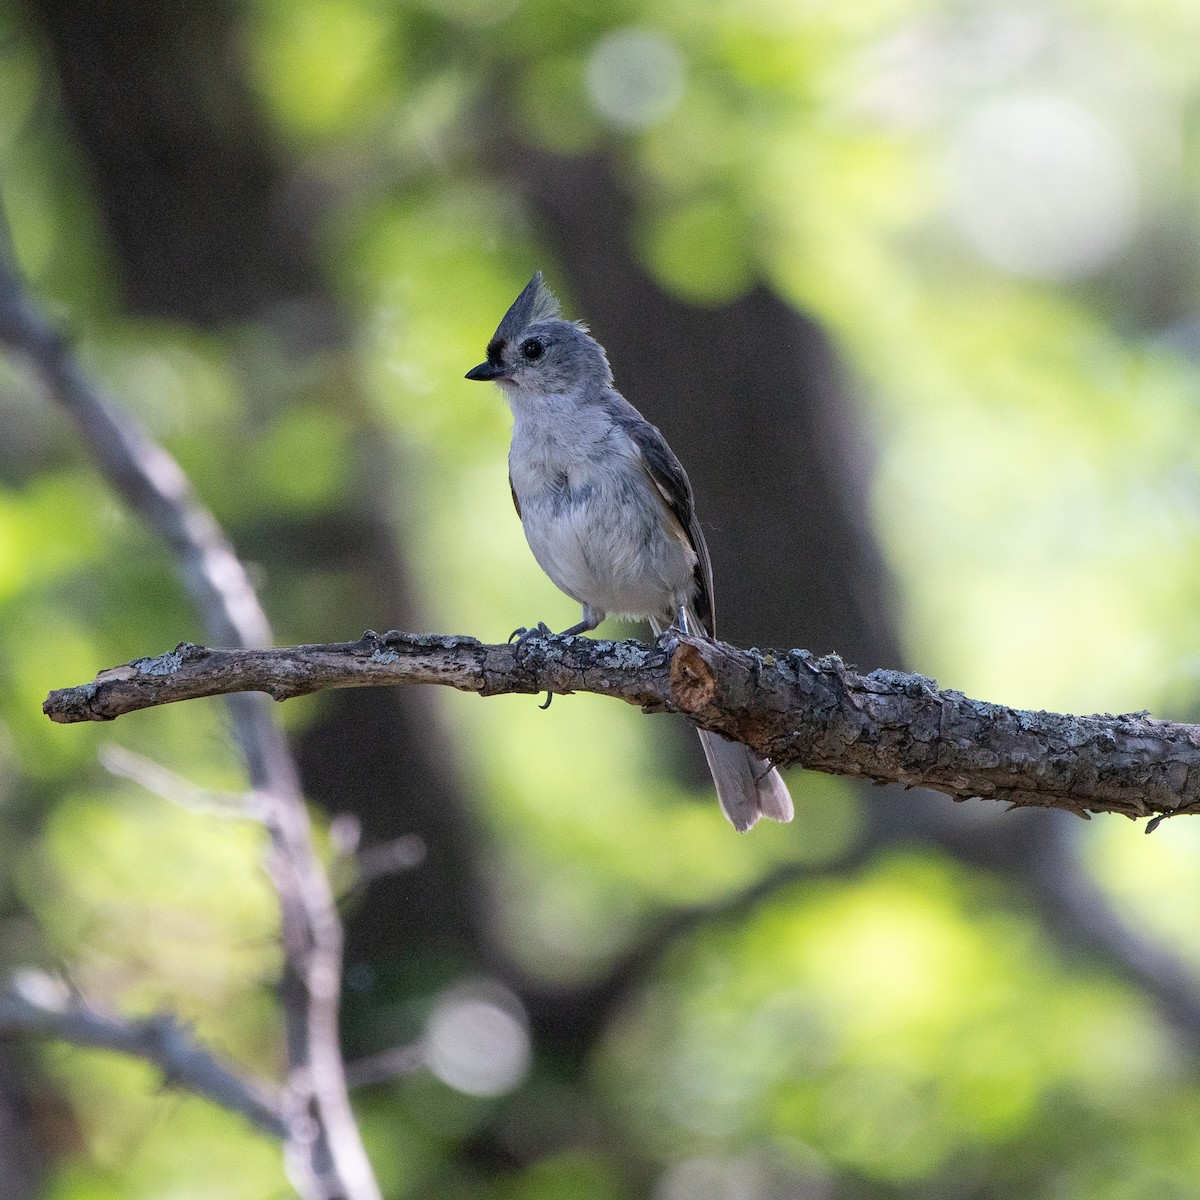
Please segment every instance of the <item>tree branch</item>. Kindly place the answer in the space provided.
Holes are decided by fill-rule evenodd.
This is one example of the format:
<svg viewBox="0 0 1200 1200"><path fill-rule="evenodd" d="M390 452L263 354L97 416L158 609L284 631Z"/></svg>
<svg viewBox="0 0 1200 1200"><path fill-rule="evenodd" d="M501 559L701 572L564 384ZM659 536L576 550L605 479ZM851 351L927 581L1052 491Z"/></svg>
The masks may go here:
<svg viewBox="0 0 1200 1200"><path fill-rule="evenodd" d="M338 1033L338 1018L343 937L331 887L315 851L295 761L269 707L259 697L233 696L230 700L234 731L245 755L252 787L264 801L262 819L271 842L270 872L280 905L284 967L280 990L286 1028L289 1092L311 1119L291 1121L285 1155L295 1185L310 1200L379 1200L380 1194L350 1106ZM214 516L203 506L178 462L135 422L94 387L71 354L67 343L28 299L0 213L0 343L26 360L51 397L71 416L96 467L117 494L167 546L212 639L244 646L270 642L270 627L248 575Z"/></svg>
<svg viewBox="0 0 1200 1200"><path fill-rule="evenodd" d="M481 694L589 692L621 699L650 711L678 712L696 725L745 743L778 764L938 790L958 800L984 796L1018 806L1060 808L1082 815L1110 810L1133 818L1179 814L1200 804L1200 727L1153 720L1146 713L1081 717L1019 710L970 699L921 676L884 669L861 675L834 656L743 650L689 636L672 636L652 643L533 636L518 645L486 645L470 637L367 632L360 641L265 650L215 650L183 643L175 651L103 671L94 682L51 692L42 708L56 722L107 720L141 708L229 692L262 691L280 700L328 688L435 683Z"/></svg>
<svg viewBox="0 0 1200 1200"><path fill-rule="evenodd" d="M123 1018L74 996L58 981L34 972L25 972L6 990L0 992L0 1037L49 1037L79 1046L103 1049L142 1059L160 1067L167 1082L179 1086L247 1119L262 1132L284 1140L290 1132L281 1096L272 1096L265 1084L245 1078L203 1046L177 1018L166 1012L143 1018Z"/></svg>

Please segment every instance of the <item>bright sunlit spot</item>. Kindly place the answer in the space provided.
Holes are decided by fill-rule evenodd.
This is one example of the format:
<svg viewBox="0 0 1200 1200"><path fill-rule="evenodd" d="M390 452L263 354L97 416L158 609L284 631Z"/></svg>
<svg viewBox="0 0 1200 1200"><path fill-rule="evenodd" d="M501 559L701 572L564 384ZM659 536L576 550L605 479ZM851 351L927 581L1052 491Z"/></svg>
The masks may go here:
<svg viewBox="0 0 1200 1200"><path fill-rule="evenodd" d="M597 42L588 59L586 75L588 95L595 109L612 125L625 129L643 129L664 120L679 103L684 87L684 66L681 54L675 43L663 34L646 29L624 28L607 34Z"/></svg>
<svg viewBox="0 0 1200 1200"><path fill-rule="evenodd" d="M1128 243L1136 224L1137 201L1134 169L1128 155L1111 131L1099 119L1066 99L1049 95L1021 95L988 102L966 117L951 144L949 159L952 216L962 233L980 254L1012 274L1064 281L1086 276L1106 267Z"/></svg>
<svg viewBox="0 0 1200 1200"><path fill-rule="evenodd" d="M447 1085L470 1095L483 1097L500 1095L517 1087L525 1077L530 1065L530 1044L524 1010L518 998L506 988L490 983L456 985L441 996L427 1023L425 1060L431 1072Z"/></svg>

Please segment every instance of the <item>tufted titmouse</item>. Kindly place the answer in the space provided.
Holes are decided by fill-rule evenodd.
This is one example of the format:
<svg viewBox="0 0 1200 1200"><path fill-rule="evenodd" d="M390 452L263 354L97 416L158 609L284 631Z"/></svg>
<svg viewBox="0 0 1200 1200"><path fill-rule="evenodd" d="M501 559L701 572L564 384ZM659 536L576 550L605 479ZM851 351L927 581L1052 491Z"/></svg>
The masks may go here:
<svg viewBox="0 0 1200 1200"><path fill-rule="evenodd" d="M582 620L559 636L593 631L609 613L648 619L656 635L672 622L682 631L715 633L710 562L687 475L660 432L615 390L606 352L581 324L560 318L560 306L538 272L512 304L487 347L487 360L466 373L467 379L499 382L515 418L508 466L513 499L534 557L555 585L582 605ZM748 830L762 816L785 823L793 818L791 797L777 771L743 746L706 731L699 732L722 810L738 831Z"/></svg>

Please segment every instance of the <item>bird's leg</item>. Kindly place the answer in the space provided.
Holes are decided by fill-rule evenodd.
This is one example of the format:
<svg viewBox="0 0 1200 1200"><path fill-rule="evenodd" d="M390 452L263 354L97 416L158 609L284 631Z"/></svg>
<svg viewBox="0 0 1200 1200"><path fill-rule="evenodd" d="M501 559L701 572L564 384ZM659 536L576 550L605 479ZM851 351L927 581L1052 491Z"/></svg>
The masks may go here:
<svg viewBox="0 0 1200 1200"><path fill-rule="evenodd" d="M685 604L681 603L676 606L674 617L674 627L677 631L686 635L690 633L687 609Z"/></svg>
<svg viewBox="0 0 1200 1200"><path fill-rule="evenodd" d="M516 638L519 645L529 638L535 636L550 638L561 638L578 635L592 631L604 620L606 615L604 611L585 604L582 610L582 620L574 625L556 634L545 623L540 621L533 627L519 627L510 634L508 640L509 644Z"/></svg>
<svg viewBox="0 0 1200 1200"><path fill-rule="evenodd" d="M593 631L603 620L606 613L593 609L589 606L583 606L583 619L579 622L555 636L562 637L574 636Z"/></svg>

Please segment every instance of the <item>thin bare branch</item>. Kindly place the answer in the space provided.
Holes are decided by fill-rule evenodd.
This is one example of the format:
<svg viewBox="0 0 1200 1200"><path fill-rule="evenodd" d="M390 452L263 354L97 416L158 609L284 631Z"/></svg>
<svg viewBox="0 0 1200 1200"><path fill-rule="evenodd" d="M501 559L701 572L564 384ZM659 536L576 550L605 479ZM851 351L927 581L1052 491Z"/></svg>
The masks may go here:
<svg viewBox="0 0 1200 1200"><path fill-rule="evenodd" d="M416 835L408 834L377 845L364 848L357 853L355 860L357 874L354 887L363 887L381 878L411 870L420 865L426 858L426 848L422 839Z"/></svg>
<svg viewBox="0 0 1200 1200"><path fill-rule="evenodd" d="M160 1068L167 1083L181 1087L249 1120L258 1130L283 1140L290 1136L282 1097L261 1081L249 1079L200 1043L175 1016L162 1012L146 1018L122 1018L74 995L62 982L36 971L24 971L15 976L10 987L0 991L0 1037L47 1037L80 1046L109 1050L148 1061Z"/></svg>
<svg viewBox="0 0 1200 1200"><path fill-rule="evenodd" d="M43 709L56 722L105 720L149 706L250 689L283 699L333 687L436 683L482 694L582 691L615 697L649 710L679 712L698 726L724 734L780 764L937 790L959 800L985 796L1016 806L1059 808L1078 813L1111 811L1135 818L1192 811L1200 802L1200 727L1153 720L1145 713L1080 717L1019 710L970 699L923 677L884 669L861 675L833 656L816 659L806 651L760 652L684 636L649 644L534 636L519 645L485 645L472 638L370 631L358 642L240 651L213 650L184 643L173 652L106 670L90 683L49 693Z"/></svg>
<svg viewBox="0 0 1200 1200"><path fill-rule="evenodd" d="M98 758L102 766L112 775L129 780L149 792L190 813L227 819L263 821L263 804L253 792L229 793L203 788L147 757L115 743L100 747Z"/></svg>
<svg viewBox="0 0 1200 1200"><path fill-rule="evenodd" d="M353 1061L347 1065L346 1071L348 1083L351 1088L359 1088L389 1081L412 1073L425 1066L425 1047L418 1041L410 1045L394 1047L362 1059Z"/></svg>

